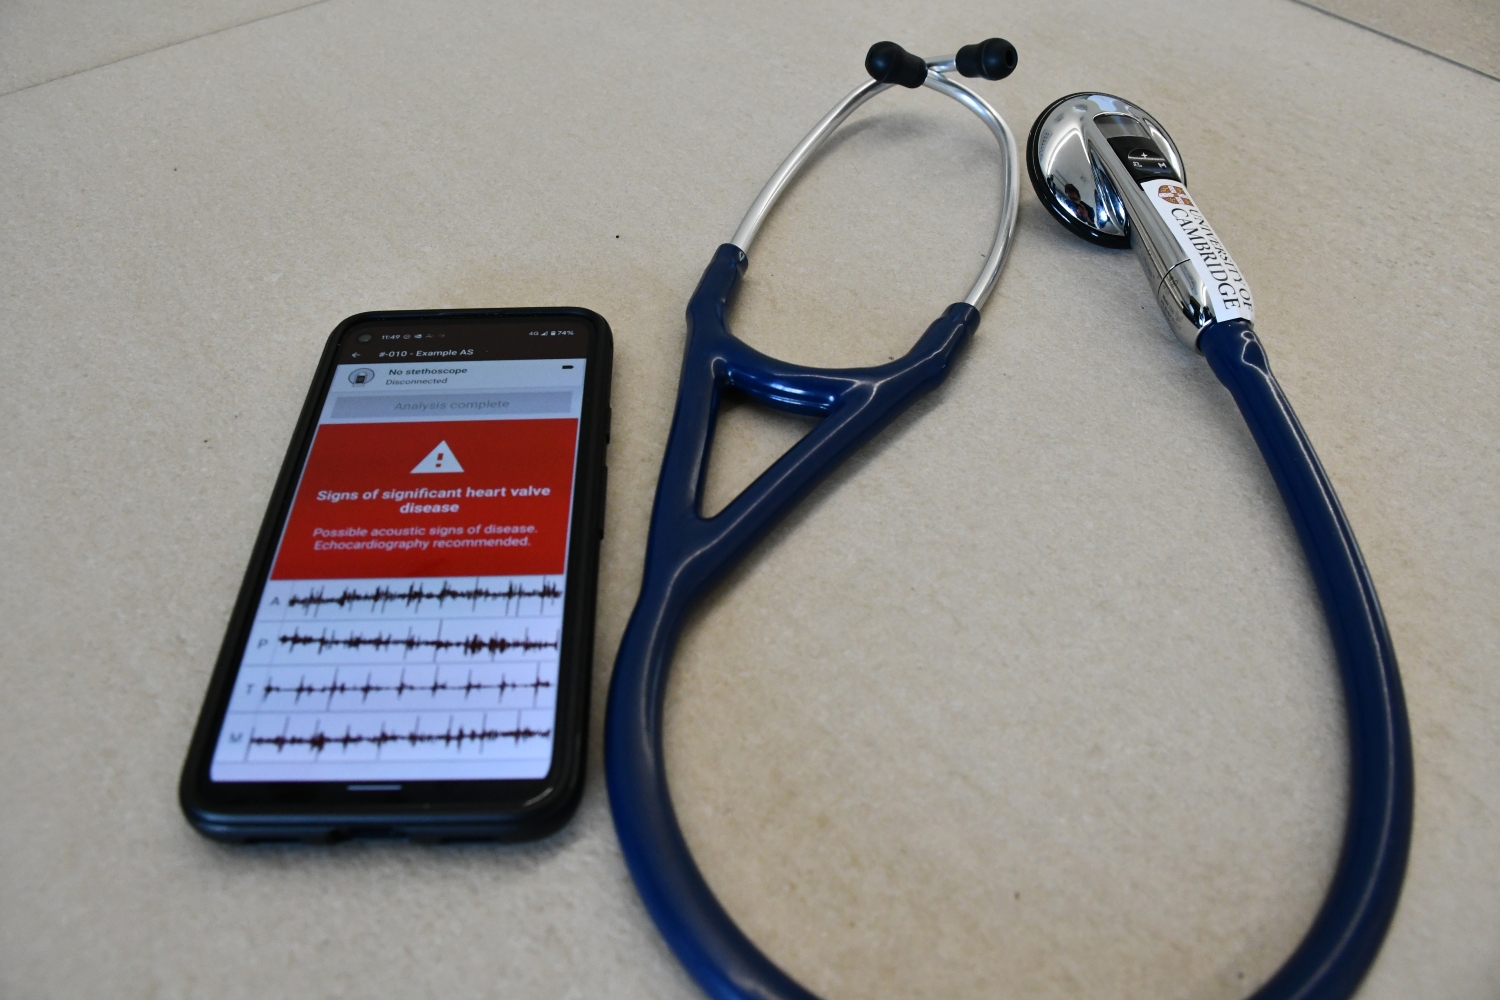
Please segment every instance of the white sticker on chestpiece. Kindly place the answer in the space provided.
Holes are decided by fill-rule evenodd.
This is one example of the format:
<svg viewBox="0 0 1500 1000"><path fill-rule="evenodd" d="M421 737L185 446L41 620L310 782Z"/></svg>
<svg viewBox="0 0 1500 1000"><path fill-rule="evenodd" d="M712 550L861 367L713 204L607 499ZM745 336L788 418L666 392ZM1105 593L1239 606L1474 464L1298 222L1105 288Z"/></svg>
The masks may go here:
<svg viewBox="0 0 1500 1000"><path fill-rule="evenodd" d="M1187 264L1199 275L1209 296L1216 320L1242 319L1253 322L1253 305L1248 284L1227 250L1183 185L1175 181L1153 180L1140 184L1148 199L1172 231L1187 259Z"/></svg>

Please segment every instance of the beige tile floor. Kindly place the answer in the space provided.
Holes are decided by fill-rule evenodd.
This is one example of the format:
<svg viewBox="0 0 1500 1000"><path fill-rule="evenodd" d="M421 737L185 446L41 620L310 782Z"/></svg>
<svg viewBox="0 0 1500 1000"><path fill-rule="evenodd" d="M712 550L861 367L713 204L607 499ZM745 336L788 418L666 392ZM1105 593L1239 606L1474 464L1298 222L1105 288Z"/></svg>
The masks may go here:
<svg viewBox="0 0 1500 1000"><path fill-rule="evenodd" d="M1400 0L1298 0L1352 21L1496 77L1500 77L1500 5L1491 0L1425 0L1421 3L1411 3Z"/></svg>
<svg viewBox="0 0 1500 1000"><path fill-rule="evenodd" d="M0 7L0 93L12 92L229 29L310 4L308 0L128 0L107 4L94 0L9 0Z"/></svg>
<svg viewBox="0 0 1500 1000"><path fill-rule="evenodd" d="M1417 753L1418 812L1409 878L1393 931L1361 997L1500 996L1500 349L1494 181L1500 134L1496 81L1287 0L905 4L425 3L218 4L0 6L0 361L3 366L0 549L0 995L7 997L695 997L655 934L622 869L601 784L596 708L590 790L571 827L535 847L224 848L194 835L176 811L175 777L248 550L322 338L344 316L363 309L572 303L602 311L617 331L615 425L596 678L599 695L637 583L651 489L671 409L686 295L765 177L806 128L858 78L865 46L886 36L930 52L998 32L1017 42L1022 68L987 92L1020 132L1052 98L1086 86L1127 94L1157 113L1183 147L1197 193L1257 289L1262 338L1355 523L1387 610L1407 686ZM1272 971L1310 919L1336 857L1346 764L1331 657L1294 540L1246 432L1204 365L1169 341L1132 259L1083 246L1053 225L1026 191L1014 257L952 381L839 473L715 596L685 639L669 703L671 774L689 840L728 908L780 963L826 996L1241 997ZM872 362L896 353L971 280L996 207L993 158L981 129L931 95L897 93L871 106L789 198L759 241L734 322L752 344L812 364ZM722 502L799 430L742 408L727 414L711 487ZM1457 19L1411 42L1463 62L1432 39L1474 34Z"/></svg>

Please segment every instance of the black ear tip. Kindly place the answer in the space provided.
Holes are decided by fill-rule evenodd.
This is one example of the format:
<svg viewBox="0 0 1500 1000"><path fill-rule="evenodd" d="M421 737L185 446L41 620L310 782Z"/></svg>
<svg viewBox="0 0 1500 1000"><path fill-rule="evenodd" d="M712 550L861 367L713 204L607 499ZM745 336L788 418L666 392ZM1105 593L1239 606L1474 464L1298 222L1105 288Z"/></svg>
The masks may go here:
<svg viewBox="0 0 1500 1000"><path fill-rule="evenodd" d="M927 77L926 65L922 58L906 51L899 45L890 41L882 41L872 45L867 54L865 68L871 77L881 83L896 84L909 88L920 87Z"/></svg>
<svg viewBox="0 0 1500 1000"><path fill-rule="evenodd" d="M1004 39L996 37L974 45L966 45L959 49L955 61L959 73L966 77L981 77L991 80L1003 79L1013 72L1018 62L1018 54L1014 45Z"/></svg>
<svg viewBox="0 0 1500 1000"><path fill-rule="evenodd" d="M866 70L872 78L879 80L890 72L892 67L899 63L899 56L904 54L904 50L894 42L888 41L883 41L873 44L868 50L864 65Z"/></svg>

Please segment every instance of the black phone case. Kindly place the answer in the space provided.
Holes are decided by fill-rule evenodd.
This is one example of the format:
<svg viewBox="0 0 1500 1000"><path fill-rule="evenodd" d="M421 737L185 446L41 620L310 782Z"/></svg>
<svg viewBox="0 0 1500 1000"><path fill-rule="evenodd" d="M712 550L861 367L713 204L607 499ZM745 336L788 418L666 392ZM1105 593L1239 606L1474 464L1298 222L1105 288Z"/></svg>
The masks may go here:
<svg viewBox="0 0 1500 1000"><path fill-rule="evenodd" d="M179 787L179 800L189 822L204 835L230 842L285 840L325 842L368 837L405 838L423 842L536 839L556 831L572 816L582 795L590 699L599 553L603 533L613 345L611 330L603 317L585 308L550 308L441 310L366 312L346 318L329 336L277 481L238 595L187 756ZM239 666L239 658L316 426L339 343L349 327L368 322L522 318L569 315L589 320L596 334L586 365L578 448L559 666L553 762L548 777L534 781L405 782L395 793L350 793L345 782L228 783L208 781L209 765Z"/></svg>

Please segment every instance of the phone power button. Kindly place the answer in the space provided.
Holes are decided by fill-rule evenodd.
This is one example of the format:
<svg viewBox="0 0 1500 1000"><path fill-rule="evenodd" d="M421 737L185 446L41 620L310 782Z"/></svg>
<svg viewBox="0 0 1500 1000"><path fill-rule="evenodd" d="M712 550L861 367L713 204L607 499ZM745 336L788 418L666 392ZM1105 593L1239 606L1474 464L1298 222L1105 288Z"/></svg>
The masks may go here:
<svg viewBox="0 0 1500 1000"><path fill-rule="evenodd" d="M606 464L603 468L599 490L599 538L603 540L605 532L605 515L607 495L608 467Z"/></svg>

